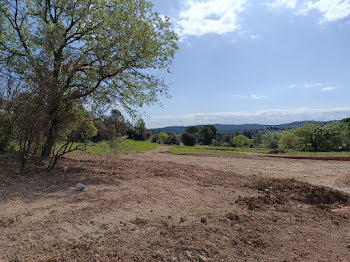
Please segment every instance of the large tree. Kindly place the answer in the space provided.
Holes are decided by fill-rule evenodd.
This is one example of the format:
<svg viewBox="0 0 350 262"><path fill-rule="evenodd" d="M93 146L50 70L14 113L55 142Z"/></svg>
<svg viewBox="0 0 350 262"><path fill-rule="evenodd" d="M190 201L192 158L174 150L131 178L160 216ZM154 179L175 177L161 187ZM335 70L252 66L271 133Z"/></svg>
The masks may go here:
<svg viewBox="0 0 350 262"><path fill-rule="evenodd" d="M12 74L25 83L30 92L41 97L45 104L48 117L46 137L42 152L42 156L48 156L64 127L64 123L70 110L78 103L83 104L94 101L101 103L117 103L129 110L135 107L155 102L159 93L166 93L166 85L160 72L168 72L177 48L177 37L172 28L168 18L164 18L152 10L152 4L146 0L0 0L0 32L0 62L1 70Z"/></svg>

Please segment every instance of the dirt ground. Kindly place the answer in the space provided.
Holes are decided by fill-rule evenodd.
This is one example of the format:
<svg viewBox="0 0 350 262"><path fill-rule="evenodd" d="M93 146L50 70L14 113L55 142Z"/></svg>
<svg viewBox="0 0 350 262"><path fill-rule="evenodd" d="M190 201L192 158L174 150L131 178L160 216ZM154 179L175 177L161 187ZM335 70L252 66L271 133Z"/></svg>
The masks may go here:
<svg viewBox="0 0 350 262"><path fill-rule="evenodd" d="M350 198L347 194L329 187L349 187L350 162L301 159L287 159L257 155L225 154L207 154L180 156L167 153L164 147L155 151L142 154L131 154L122 156L102 155L83 153L72 153L60 162L59 167L50 174L42 173L36 176L3 182L0 187L0 261L220 261L350 261ZM80 182L87 186L84 192L75 191L75 185ZM12 159L0 156L4 164Z"/></svg>

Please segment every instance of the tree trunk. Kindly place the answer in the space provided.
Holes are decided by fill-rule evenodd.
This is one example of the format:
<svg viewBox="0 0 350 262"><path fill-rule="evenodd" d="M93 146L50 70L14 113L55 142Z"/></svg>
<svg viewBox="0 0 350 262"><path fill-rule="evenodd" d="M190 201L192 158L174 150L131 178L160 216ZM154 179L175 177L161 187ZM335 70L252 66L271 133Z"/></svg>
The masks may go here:
<svg viewBox="0 0 350 262"><path fill-rule="evenodd" d="M51 154L52 150L55 145L57 137L58 125L58 121L56 120L52 120L50 124L49 132L48 132L44 146L42 150L41 155L43 157L49 157Z"/></svg>

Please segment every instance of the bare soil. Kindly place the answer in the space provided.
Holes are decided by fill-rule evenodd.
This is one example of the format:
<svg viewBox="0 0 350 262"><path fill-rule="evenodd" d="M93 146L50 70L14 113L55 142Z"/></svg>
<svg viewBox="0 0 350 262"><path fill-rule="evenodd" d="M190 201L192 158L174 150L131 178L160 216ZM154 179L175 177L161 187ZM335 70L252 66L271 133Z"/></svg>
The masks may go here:
<svg viewBox="0 0 350 262"><path fill-rule="evenodd" d="M0 180L0 261L350 261L350 199L348 194L330 188L330 186L345 187L350 175L350 162L338 160L289 159L255 155L225 154L206 154L183 156L172 155L166 152L167 148L160 148L155 151L143 154L132 154L121 156L73 153L62 159L58 168L49 174L41 173L27 178ZM0 156L1 167L11 162L10 156ZM80 193L74 188L77 183L86 184L86 190Z"/></svg>

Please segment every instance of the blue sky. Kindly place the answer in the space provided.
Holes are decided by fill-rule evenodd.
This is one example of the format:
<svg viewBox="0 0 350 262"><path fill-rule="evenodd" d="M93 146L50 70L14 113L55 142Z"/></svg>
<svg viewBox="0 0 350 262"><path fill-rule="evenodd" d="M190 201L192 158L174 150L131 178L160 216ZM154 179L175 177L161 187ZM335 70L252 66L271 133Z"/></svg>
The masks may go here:
<svg viewBox="0 0 350 262"><path fill-rule="evenodd" d="M172 125L261 123L262 124L277 124L303 120L330 120L350 117L350 0L153 0L156 10L162 14L170 17L181 39L171 74L167 79L172 98L162 100L163 107L156 105L143 109L145 121L149 128Z"/></svg>

